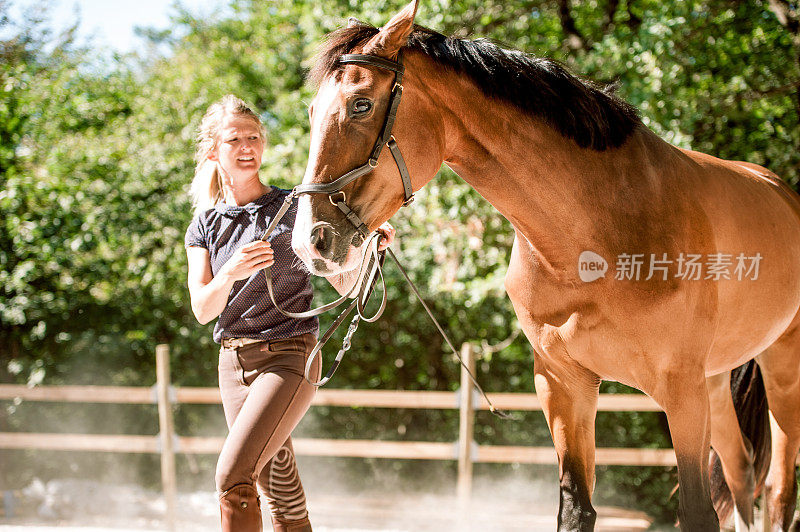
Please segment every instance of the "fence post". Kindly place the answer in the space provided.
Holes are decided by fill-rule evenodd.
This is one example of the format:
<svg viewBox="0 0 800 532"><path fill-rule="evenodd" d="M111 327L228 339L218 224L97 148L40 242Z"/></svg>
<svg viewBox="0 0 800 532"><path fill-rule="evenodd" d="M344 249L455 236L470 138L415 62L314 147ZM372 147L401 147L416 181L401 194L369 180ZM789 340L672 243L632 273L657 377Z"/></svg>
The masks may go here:
<svg viewBox="0 0 800 532"><path fill-rule="evenodd" d="M470 499L472 488L473 458L472 454L475 413L473 401L473 384L466 370L462 365L461 374L459 412L458 475L457 486L457 498L462 509L466 509ZM474 351L470 343L464 343L461 348L461 356L464 363L474 375L475 363Z"/></svg>
<svg viewBox="0 0 800 532"><path fill-rule="evenodd" d="M169 360L169 344L158 344L156 347L157 397L159 420L162 486L166 504L166 529L171 532L175 530L176 494L177 490L174 445L173 447L174 429L172 406L170 395L171 386Z"/></svg>

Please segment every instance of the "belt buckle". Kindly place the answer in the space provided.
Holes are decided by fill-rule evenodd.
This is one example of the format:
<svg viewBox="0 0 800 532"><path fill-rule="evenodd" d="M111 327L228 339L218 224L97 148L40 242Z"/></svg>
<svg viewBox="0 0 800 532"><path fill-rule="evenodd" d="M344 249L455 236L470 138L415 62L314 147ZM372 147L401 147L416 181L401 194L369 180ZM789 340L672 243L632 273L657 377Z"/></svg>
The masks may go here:
<svg viewBox="0 0 800 532"><path fill-rule="evenodd" d="M243 347L244 343L242 338L229 338L224 340L227 345L225 347L229 348L236 349Z"/></svg>

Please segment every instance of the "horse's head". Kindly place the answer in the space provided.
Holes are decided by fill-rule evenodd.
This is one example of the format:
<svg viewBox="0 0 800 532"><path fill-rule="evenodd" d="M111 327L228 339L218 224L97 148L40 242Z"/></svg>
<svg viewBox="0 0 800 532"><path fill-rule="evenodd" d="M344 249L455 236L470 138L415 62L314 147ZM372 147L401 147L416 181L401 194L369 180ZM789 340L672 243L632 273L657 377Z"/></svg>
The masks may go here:
<svg viewBox="0 0 800 532"><path fill-rule="evenodd" d="M303 182L297 189L301 194L292 243L295 252L315 275L330 275L357 267L365 236L391 217L409 198L413 188L418 188L434 176L441 163L440 149L432 139L431 124L421 119L430 105L421 95L417 78L405 74L401 52L414 28L415 0L379 29L356 22L330 35L326 46L319 55L312 77L320 87L309 108L311 139L308 163ZM422 139L431 143L426 146L418 144Z"/></svg>

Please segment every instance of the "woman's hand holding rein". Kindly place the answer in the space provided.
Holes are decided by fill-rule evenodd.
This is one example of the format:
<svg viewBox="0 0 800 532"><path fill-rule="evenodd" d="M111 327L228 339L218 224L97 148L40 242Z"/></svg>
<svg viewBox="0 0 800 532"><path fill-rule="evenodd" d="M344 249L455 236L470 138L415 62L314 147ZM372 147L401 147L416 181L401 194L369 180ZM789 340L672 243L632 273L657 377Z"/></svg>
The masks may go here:
<svg viewBox="0 0 800 532"><path fill-rule="evenodd" d="M394 228L389 222L384 222L376 231L380 233L383 237L379 245L378 250L382 251L389 247L393 243L395 239L396 230Z"/></svg>
<svg viewBox="0 0 800 532"><path fill-rule="evenodd" d="M216 276L212 275L208 249L192 247L186 249L189 263L189 287L193 312L200 323L204 324L219 316L227 304L229 295L235 281L246 279L258 271L271 266L274 262L273 251L269 242L258 240L240 247L219 270Z"/></svg>
<svg viewBox="0 0 800 532"><path fill-rule="evenodd" d="M256 240L237 249L234 253L222 267L217 274L219 276L224 276L233 281L246 279L255 273L265 268L272 266L274 262L274 257L272 248L268 241Z"/></svg>

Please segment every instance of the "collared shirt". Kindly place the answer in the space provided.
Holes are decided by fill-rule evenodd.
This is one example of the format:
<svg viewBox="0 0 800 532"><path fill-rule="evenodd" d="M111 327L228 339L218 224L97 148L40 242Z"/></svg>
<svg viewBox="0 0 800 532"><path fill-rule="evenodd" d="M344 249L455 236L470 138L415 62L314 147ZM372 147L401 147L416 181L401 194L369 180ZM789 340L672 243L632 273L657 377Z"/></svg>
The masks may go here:
<svg viewBox="0 0 800 532"><path fill-rule="evenodd" d="M269 192L245 206L233 206L221 203L195 217L186 231L185 247L202 247L209 251L212 274L216 274L238 248L261 238L290 191L273 187ZM236 281L229 295L227 305L220 315L214 329L214 342L221 343L222 338L253 338L272 340L308 333L318 334L318 318L295 319L286 317L277 310L270 300L263 270L255 274L252 282L245 288L247 280ZM301 312L310 309L312 290L308 272L291 248L291 235L297 211L296 198L268 239L273 249L275 261L271 269L276 300L283 309L292 312Z"/></svg>

